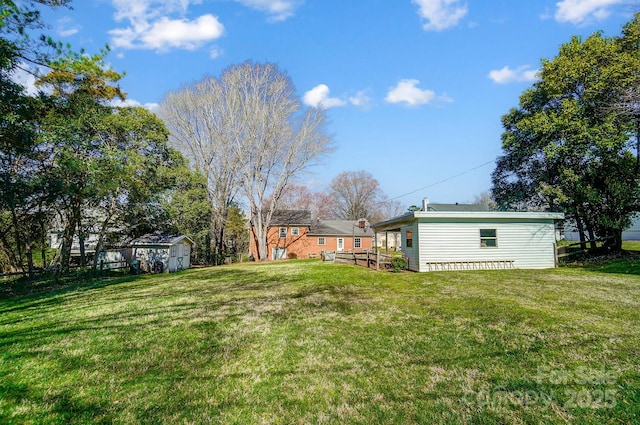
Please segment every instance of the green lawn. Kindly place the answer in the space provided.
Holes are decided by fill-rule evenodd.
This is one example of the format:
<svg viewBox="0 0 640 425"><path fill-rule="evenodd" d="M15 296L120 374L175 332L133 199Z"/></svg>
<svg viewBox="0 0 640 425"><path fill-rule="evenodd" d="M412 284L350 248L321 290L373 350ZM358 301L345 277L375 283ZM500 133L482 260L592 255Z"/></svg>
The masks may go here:
<svg viewBox="0 0 640 425"><path fill-rule="evenodd" d="M171 424L426 423L555 423L640 424L640 266L625 259L595 267L531 271L442 272L425 274L376 272L351 266L305 260L263 264L247 264L192 270L174 274L72 284L25 295L0 291L0 423L162 423Z"/></svg>

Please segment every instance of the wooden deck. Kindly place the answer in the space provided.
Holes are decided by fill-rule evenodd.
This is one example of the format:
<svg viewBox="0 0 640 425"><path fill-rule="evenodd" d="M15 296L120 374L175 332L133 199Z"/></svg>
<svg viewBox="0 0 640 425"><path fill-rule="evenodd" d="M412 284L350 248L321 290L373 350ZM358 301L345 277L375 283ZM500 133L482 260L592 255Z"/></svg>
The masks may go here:
<svg viewBox="0 0 640 425"><path fill-rule="evenodd" d="M392 256L380 253L368 251L356 252L348 252L346 251L342 252L328 251L323 254L323 258L326 261L333 261L332 258L337 262L349 263L360 266L375 269L387 269L391 267L391 260Z"/></svg>

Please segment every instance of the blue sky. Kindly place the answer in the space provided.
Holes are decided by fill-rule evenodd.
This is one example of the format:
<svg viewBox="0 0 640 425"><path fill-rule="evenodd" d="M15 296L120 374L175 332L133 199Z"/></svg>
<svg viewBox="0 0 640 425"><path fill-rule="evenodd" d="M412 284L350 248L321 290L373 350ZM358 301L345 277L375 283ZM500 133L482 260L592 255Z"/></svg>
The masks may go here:
<svg viewBox="0 0 640 425"><path fill-rule="evenodd" d="M489 188L493 161L500 153L501 117L518 103L520 93L533 83L541 58L553 58L561 45L575 35L585 37L600 29L608 36L617 35L639 5L630 0L484 0L74 0L73 10L63 9L43 14L54 37L93 54L107 43L112 50L107 60L116 71L127 73L120 85L128 94L128 102L154 108L168 92L209 75L218 76L224 68L249 60L275 63L290 75L302 100L309 105L327 107L330 120L329 132L333 134L337 150L302 181L313 191L323 190L339 172L365 170L378 180L385 194L407 206L429 197L432 202L467 202Z"/></svg>

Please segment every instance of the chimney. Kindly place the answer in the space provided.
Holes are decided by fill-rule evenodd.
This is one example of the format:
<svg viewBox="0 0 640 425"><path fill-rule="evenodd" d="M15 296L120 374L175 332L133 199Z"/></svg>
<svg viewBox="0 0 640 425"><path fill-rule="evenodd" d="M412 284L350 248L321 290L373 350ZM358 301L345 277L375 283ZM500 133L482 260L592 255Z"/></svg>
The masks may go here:
<svg viewBox="0 0 640 425"><path fill-rule="evenodd" d="M422 210L426 212L428 211L429 203L429 198L427 198L425 197L422 202Z"/></svg>

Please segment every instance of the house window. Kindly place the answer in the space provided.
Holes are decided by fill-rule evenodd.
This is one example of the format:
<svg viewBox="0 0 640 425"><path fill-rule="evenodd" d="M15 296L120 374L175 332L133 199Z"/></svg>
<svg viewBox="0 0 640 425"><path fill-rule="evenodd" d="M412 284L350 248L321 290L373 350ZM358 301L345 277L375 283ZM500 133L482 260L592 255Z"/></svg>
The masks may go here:
<svg viewBox="0 0 640 425"><path fill-rule="evenodd" d="M412 234L412 230L407 230L406 233L406 240L405 247L410 248L412 247L413 238Z"/></svg>
<svg viewBox="0 0 640 425"><path fill-rule="evenodd" d="M286 238L287 234L287 228L285 227L280 227L279 230L279 238Z"/></svg>
<svg viewBox="0 0 640 425"><path fill-rule="evenodd" d="M299 234L299 228L297 227L292 227L291 230L291 235L294 236L298 236Z"/></svg>
<svg viewBox="0 0 640 425"><path fill-rule="evenodd" d="M177 246L174 245L170 247L170 256L172 257L176 257L177 251Z"/></svg>
<svg viewBox="0 0 640 425"><path fill-rule="evenodd" d="M497 247L497 233L496 229L480 229L480 245L482 248L487 247Z"/></svg>
<svg viewBox="0 0 640 425"><path fill-rule="evenodd" d="M318 245L322 245L322 246L326 245L326 242L325 237L318 237Z"/></svg>
<svg viewBox="0 0 640 425"><path fill-rule="evenodd" d="M354 238L354 248L361 248L361 238Z"/></svg>

